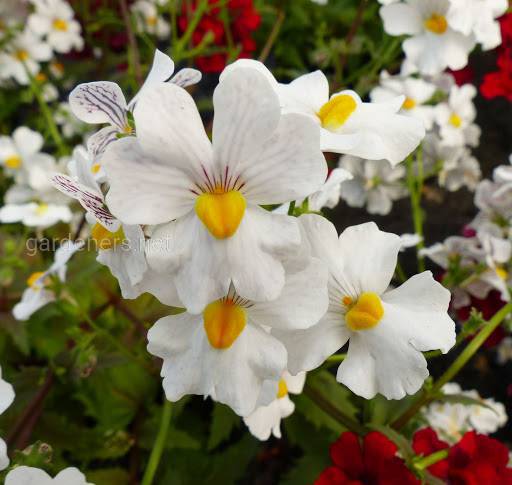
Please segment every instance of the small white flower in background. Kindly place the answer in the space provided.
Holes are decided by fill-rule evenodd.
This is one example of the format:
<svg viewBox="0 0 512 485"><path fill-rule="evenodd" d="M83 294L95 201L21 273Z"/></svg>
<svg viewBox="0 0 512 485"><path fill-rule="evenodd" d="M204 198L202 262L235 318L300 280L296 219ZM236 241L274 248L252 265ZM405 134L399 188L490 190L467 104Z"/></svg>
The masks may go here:
<svg viewBox="0 0 512 485"><path fill-rule="evenodd" d="M22 26L27 14L27 6L25 3L18 0L3 0L0 4L0 38L1 40L9 29L18 26Z"/></svg>
<svg viewBox="0 0 512 485"><path fill-rule="evenodd" d="M5 381L2 377L2 371L0 366L0 414L4 413L6 410L12 403L14 399L15 395L12 385ZM7 450L6 443L0 437L0 470L6 469L9 465L9 459L7 455Z"/></svg>
<svg viewBox="0 0 512 485"><path fill-rule="evenodd" d="M278 391L275 399L269 405L257 407L253 413L243 419L252 435L263 441L268 440L271 434L277 438L281 438L281 431L280 426L281 420L291 415L295 411L295 406L292 400L290 399L289 394L298 394L302 393L306 378L306 373L302 372L294 376L285 371L280 380L278 386Z"/></svg>
<svg viewBox="0 0 512 485"><path fill-rule="evenodd" d="M401 246L400 251L404 251L409 248L415 247L416 246L421 242L423 241L423 237L418 234L413 234L405 233L400 236L401 244Z"/></svg>
<svg viewBox="0 0 512 485"><path fill-rule="evenodd" d="M285 263L300 246L300 231L296 218L265 211L260 205L279 204L306 197L320 188L327 176L327 167L319 144L319 130L309 118L298 114L282 115L278 99L267 79L254 69L246 68L233 71L219 83L214 94L213 142L208 139L194 101L185 90L171 83L161 84L144 93L136 105L134 116L137 128L137 137L125 137L110 146L103 159L110 188L105 201L113 214L126 224L160 225L151 237L155 243L147 247L148 264L156 271L174 275L181 299L190 312L199 312L211 301L225 296L232 281L238 294L244 298L257 301L275 299L285 283Z"/></svg>
<svg viewBox="0 0 512 485"><path fill-rule="evenodd" d="M69 208L65 205L47 204L43 202L30 202L25 204L7 204L0 208L0 222L5 223L15 223L19 222L28 227L35 227L43 229L54 225L60 222L69 223L72 218L72 214Z"/></svg>
<svg viewBox="0 0 512 485"><path fill-rule="evenodd" d="M86 481L86 477L77 469L72 467L64 469L53 478L44 471L37 468L25 466L18 466L9 472L6 477L5 485L95 485Z"/></svg>
<svg viewBox="0 0 512 485"><path fill-rule="evenodd" d="M128 112L134 109L138 99L144 91L161 83L168 82L184 87L198 83L201 79L201 73L195 69L187 68L180 70L173 77L174 69L174 63L170 57L157 49L154 56L153 64L142 87L128 104L121 89L115 82L102 81L80 84L72 91L69 97L69 103L72 111L77 118L86 123L95 124L106 124L110 125L103 128L89 138L88 147L95 162L97 162L109 144L118 139L118 134L131 135L133 130L128 121Z"/></svg>
<svg viewBox="0 0 512 485"><path fill-rule="evenodd" d="M449 161L445 161L438 177L440 187L444 187L449 191L456 191L464 186L473 191L475 190L481 178L481 172L480 165L477 159L471 155L471 153L468 149L464 148L458 159L453 159Z"/></svg>
<svg viewBox="0 0 512 485"><path fill-rule="evenodd" d="M332 209L339 203L340 197L341 187L344 182L353 178L352 174L343 168L335 168L330 172L326 181L319 190L312 194L308 198L308 206L310 211L319 211L325 207Z"/></svg>
<svg viewBox="0 0 512 485"><path fill-rule="evenodd" d="M456 30L468 36L473 34L477 42L481 44L483 50L488 50L493 49L500 45L502 41L499 22L495 20L507 11L509 4L508 0L450 0L450 4L447 16L448 23Z"/></svg>
<svg viewBox="0 0 512 485"><path fill-rule="evenodd" d="M340 196L350 207L366 207L368 213L386 215L392 210L393 201L407 196L407 190L403 182L406 171L403 165L394 167L385 160L376 161L366 160L346 155L340 158L339 166L352 174L353 178L342 183L340 187Z"/></svg>
<svg viewBox="0 0 512 485"><path fill-rule="evenodd" d="M164 39L168 37L170 33L170 26L168 22L163 19L159 13L156 5L148 0L138 0L130 7L136 19L136 24L139 31L155 35L160 39Z"/></svg>
<svg viewBox="0 0 512 485"><path fill-rule="evenodd" d="M77 50L82 50L84 43L81 33L81 27L78 21L74 20L74 13L69 3L63 0L30 0L35 7L35 12L30 15L28 19L28 25L31 30L40 36L44 37L53 50L58 53L67 53L74 49Z"/></svg>
<svg viewBox="0 0 512 485"><path fill-rule="evenodd" d="M267 302L254 302L240 297L232 287L225 296L208 304L202 313L194 314L187 312L159 319L148 333L148 351L164 360L162 368L163 386L168 400L176 401L186 394L204 395L229 406L239 415L248 416L258 406L271 404L278 393L278 384L286 367L287 351L278 338L269 333L269 329L287 330L292 334L316 323L326 311L328 303L326 267L318 260L313 258L304 270L287 276L285 284L277 299ZM182 306L178 299L173 306Z"/></svg>
<svg viewBox="0 0 512 485"><path fill-rule="evenodd" d="M241 59L227 67L221 77L225 76L233 70L246 67L256 68L265 75L278 94L284 113L297 113L309 116L320 126L322 151L348 154L374 160L386 159L394 165L405 159L419 144L425 133L422 121L398 114L405 100L405 96L398 96L384 102L374 103L364 103L354 91L346 90L333 94L329 99L329 86L327 78L320 70L301 76L289 84L279 84L271 72L262 64L257 61L246 59Z"/></svg>
<svg viewBox="0 0 512 485"><path fill-rule="evenodd" d="M473 430L483 434L492 434L507 423L508 419L504 405L500 402L496 402L493 398L487 399L482 398L476 390L467 391L463 391L457 383L449 383L444 386L442 390L445 395L452 396L458 395L471 398L482 403L482 405L470 404L469 405L457 402L436 402L431 404L425 413L425 417L429 424L433 428L445 439L451 443L455 443L463 436L465 432Z"/></svg>
<svg viewBox="0 0 512 485"><path fill-rule="evenodd" d="M497 362L501 365L505 365L512 360L512 337L505 337L500 343L497 348L497 354L496 358Z"/></svg>
<svg viewBox="0 0 512 485"><path fill-rule="evenodd" d="M508 183L491 181L486 179L480 182L476 188L474 200L475 204L480 211L470 225L476 229L482 225L486 225L489 223L496 224L501 227L506 234L510 231L510 224L512 220L512 191L509 190Z"/></svg>
<svg viewBox="0 0 512 485"><path fill-rule="evenodd" d="M51 277L56 276L61 282L65 282L68 261L75 253L83 247L84 242L75 243L71 241L65 241L55 252L53 264L45 271L35 272L29 277L27 281L28 286L23 293L21 300L13 308L13 315L18 320L28 320L32 314L47 304L55 300L55 295L52 289L47 287L51 282Z"/></svg>
<svg viewBox="0 0 512 485"><path fill-rule="evenodd" d="M447 102L439 103L435 108L435 121L439 125L441 138L446 145L459 146L468 145L474 147L478 145L481 131L479 127L474 123L476 116L476 111L473 100L477 93L476 88L472 85L466 84L462 86L454 86L451 88Z"/></svg>
<svg viewBox="0 0 512 485"><path fill-rule="evenodd" d="M389 100L398 96L406 96L401 108L401 113L407 115L415 117L423 121L426 129L431 129L433 123L434 113L434 107L426 104L432 97L436 90L436 86L422 79L417 79L412 77L394 76L389 75L388 71L382 71L380 77L380 81L379 86L375 87L370 93L370 97L373 102L380 102Z"/></svg>
<svg viewBox="0 0 512 485"><path fill-rule="evenodd" d="M68 102L61 102L55 112L54 117L55 122L61 127L61 131L65 138L71 138L77 135L83 134L87 127L83 122L74 115L70 105Z"/></svg>
<svg viewBox="0 0 512 485"><path fill-rule="evenodd" d="M429 373L423 351L441 349L444 354L455 344L455 325L447 313L451 293L433 279L431 272L427 271L412 277L396 289L388 290L396 265L401 239L397 235L380 231L373 222L347 228L339 237L333 224L318 215L303 215L299 219L305 230L312 254L325 262L329 269L329 309L319 323L306 330L291 332L273 329L272 334L283 341L288 351L288 370L292 375L318 367L330 356L349 343L347 356L338 369L336 379L357 394L369 400L379 393L390 399L400 399L419 390Z"/></svg>
<svg viewBox="0 0 512 485"><path fill-rule="evenodd" d="M26 29L15 36L8 44L3 52L0 52L0 79L14 78L20 85L28 85L30 81L27 71L34 77L40 70L40 62L50 61L52 54L51 47L30 30Z"/></svg>
<svg viewBox="0 0 512 485"><path fill-rule="evenodd" d="M448 11L450 4L450 0L408 0L404 3L395 3L381 7L380 14L384 23L384 29L388 34L396 36L409 35L402 45L408 61L415 65L422 74L435 75L449 68L453 70L459 70L466 66L468 61L468 55L475 45L473 36L460 33L453 29L447 18Z"/></svg>

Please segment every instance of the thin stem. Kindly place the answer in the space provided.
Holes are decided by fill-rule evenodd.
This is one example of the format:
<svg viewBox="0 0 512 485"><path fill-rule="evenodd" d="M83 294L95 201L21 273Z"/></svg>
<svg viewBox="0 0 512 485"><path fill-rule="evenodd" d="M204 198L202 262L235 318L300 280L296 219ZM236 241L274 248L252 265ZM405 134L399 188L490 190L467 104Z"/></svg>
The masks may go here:
<svg viewBox="0 0 512 485"><path fill-rule="evenodd" d="M407 166L407 183L410 195L411 208L414 228L414 232L422 238L416 247L418 267L418 271L421 272L425 270L425 264L424 259L420 252L423 247L423 212L421 206L421 194L423 186L423 168L421 150L419 150L418 153L417 163L418 169L418 176L416 177L414 173L413 158L409 156L406 162Z"/></svg>
<svg viewBox="0 0 512 485"><path fill-rule="evenodd" d="M198 24L209 7L208 0L201 0L199 4L198 4L183 36L177 41L173 47L173 56L175 63L182 59L182 52L188 43Z"/></svg>
<svg viewBox="0 0 512 485"><path fill-rule="evenodd" d="M443 449L426 456L420 459L414 463L414 467L418 470L424 470L438 462L443 460L448 457L449 451L448 449Z"/></svg>
<svg viewBox="0 0 512 485"><path fill-rule="evenodd" d="M410 419L412 419L421 408L433 401L446 383L452 380L484 343L494 330L500 325L503 320L512 310L512 303L508 303L495 314L472 340L444 373L428 391L424 389L419 397L392 425L393 428L400 429L407 424Z"/></svg>
<svg viewBox="0 0 512 485"><path fill-rule="evenodd" d="M159 465L160 460L166 444L169 429L172 416L172 404L170 401L166 400L163 407L158 433L152 450L149 459L141 484L142 485L151 485L153 481Z"/></svg>
<svg viewBox="0 0 512 485"><path fill-rule="evenodd" d="M131 19L126 0L119 0L119 3L123 20L126 30L128 39L130 64L131 64L133 70L136 86L141 86L143 81L142 71L140 62L140 58L138 46Z"/></svg>
<svg viewBox="0 0 512 485"><path fill-rule="evenodd" d="M277 38L285 18L285 14L283 10L279 8L276 20L269 35L263 48L258 59L261 62L265 62L268 57L275 42Z"/></svg>

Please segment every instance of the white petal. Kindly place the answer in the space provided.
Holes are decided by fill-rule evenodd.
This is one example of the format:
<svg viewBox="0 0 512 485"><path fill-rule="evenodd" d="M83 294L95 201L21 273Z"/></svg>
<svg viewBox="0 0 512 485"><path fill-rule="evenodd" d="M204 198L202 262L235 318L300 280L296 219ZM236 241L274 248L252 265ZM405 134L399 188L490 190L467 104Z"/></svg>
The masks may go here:
<svg viewBox="0 0 512 485"><path fill-rule="evenodd" d="M318 70L317 71L301 76L288 84L280 84L278 91L285 112L292 112L312 115L316 120L316 114L319 110L329 99L329 83L322 71Z"/></svg>
<svg viewBox="0 0 512 485"><path fill-rule="evenodd" d="M7 454L7 446L4 440L0 438L0 471L4 470L5 469L9 466L10 462L9 458Z"/></svg>
<svg viewBox="0 0 512 485"><path fill-rule="evenodd" d="M183 68L174 75L169 82L177 85L183 88L196 84L200 82L202 78L202 73L196 69L190 68Z"/></svg>
<svg viewBox="0 0 512 485"><path fill-rule="evenodd" d="M12 403L15 397L13 386L9 383L2 379L1 374L1 368L0 371L0 414L6 411L6 410Z"/></svg>
<svg viewBox="0 0 512 485"><path fill-rule="evenodd" d="M13 139L16 146L23 157L27 157L40 151L43 145L44 140L41 134L37 132L26 127L22 126L17 128L13 133Z"/></svg>
<svg viewBox="0 0 512 485"><path fill-rule="evenodd" d="M117 129L113 127L108 126L103 128L89 137L87 141L87 148L89 153L93 159L94 163L99 161L109 145L117 140Z"/></svg>
<svg viewBox="0 0 512 485"><path fill-rule="evenodd" d="M408 34L412 35L421 32L423 26L420 11L404 3L399 3L382 7L380 10L380 15L383 21L385 32L391 35L399 35Z"/></svg>
<svg viewBox="0 0 512 485"><path fill-rule="evenodd" d="M26 466L18 466L9 472L6 477L5 485L51 485L54 483L51 477L44 471L40 469Z"/></svg>
<svg viewBox="0 0 512 485"><path fill-rule="evenodd" d="M69 467L57 474L53 480L53 485L93 485L86 483L86 477L78 469L73 467Z"/></svg>
<svg viewBox="0 0 512 485"><path fill-rule="evenodd" d="M20 303L19 301L12 309L13 316L18 320L24 321L29 319L31 315L44 306L55 300L54 293L44 289L35 290L31 288L24 289Z"/></svg>

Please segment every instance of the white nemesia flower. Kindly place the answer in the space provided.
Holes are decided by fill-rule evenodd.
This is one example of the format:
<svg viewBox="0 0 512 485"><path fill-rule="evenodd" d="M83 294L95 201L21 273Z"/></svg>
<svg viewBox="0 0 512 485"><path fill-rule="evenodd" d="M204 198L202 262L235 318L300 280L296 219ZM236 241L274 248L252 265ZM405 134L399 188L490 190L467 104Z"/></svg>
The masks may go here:
<svg viewBox="0 0 512 485"><path fill-rule="evenodd" d="M472 100L476 95L476 88L472 85L466 84L462 86L453 86L450 91L449 97L447 101L439 104L435 107L435 121L439 125L441 138L446 145L456 146L468 145L474 147L478 145L480 136L480 128L474 122L476 115L476 110Z"/></svg>
<svg viewBox="0 0 512 485"><path fill-rule="evenodd" d="M473 34L477 42L482 45L483 50L488 50L493 49L500 45L502 41L499 22L495 20L507 11L509 4L508 0L450 0L450 5L446 17L450 25L456 30L468 36Z"/></svg>
<svg viewBox="0 0 512 485"><path fill-rule="evenodd" d="M53 50L58 53L67 53L74 49L78 50L82 50L84 43L81 33L81 27L78 21L74 20L74 13L69 3L63 0L30 0L35 7L35 12L30 15L28 19L28 25L31 30L40 36L44 37Z"/></svg>
<svg viewBox="0 0 512 485"><path fill-rule="evenodd" d="M426 104L432 97L436 90L436 86L428 81L411 77L396 76L392 76L386 71L382 71L380 77L380 85L374 88L370 93L370 97L373 102L380 102L389 100L398 96L406 96L401 108L401 113L407 115L415 117L423 121L426 129L431 129L433 123L434 113L434 107Z"/></svg>
<svg viewBox="0 0 512 485"><path fill-rule="evenodd" d="M130 7L136 18L136 24L139 31L155 35L160 39L164 39L168 37L170 33L170 26L168 22L163 19L161 15L159 15L156 5L148 0L138 0Z"/></svg>
<svg viewBox="0 0 512 485"><path fill-rule="evenodd" d="M86 481L86 477L78 469L71 467L65 469L60 472L53 478L44 471L37 468L25 466L18 466L9 472L6 477L5 485L95 485Z"/></svg>
<svg viewBox="0 0 512 485"><path fill-rule="evenodd" d="M342 183L340 187L340 196L350 207L366 207L368 213L386 215L392 210L393 201L407 196L407 190L403 182L405 177L406 168L402 165L394 167L385 160L376 161L366 160L346 155L340 158L339 166L351 173L353 178Z"/></svg>
<svg viewBox="0 0 512 485"><path fill-rule="evenodd" d="M373 222L347 228L339 237L333 224L317 215L303 215L299 219L305 229L313 255L323 260L329 268L329 309L320 322L309 329L292 333L275 329L271 332L283 341L288 351L288 371L293 374L314 369L349 342L348 354L338 370L336 379L367 400L380 393L389 399L398 399L418 391L429 374L422 351L440 348L444 354L455 344L455 325L447 313L451 293L433 279L431 272L427 271L412 277L396 289L386 291L394 273L401 240L397 235L380 231Z"/></svg>
<svg viewBox="0 0 512 485"><path fill-rule="evenodd" d="M0 366L0 414L4 413L8 407L12 404L15 396L14 390L11 384L5 381L2 377L2 370ZM0 471L6 469L9 465L10 461L7 455L7 449L6 444L0 437Z"/></svg>
<svg viewBox="0 0 512 485"><path fill-rule="evenodd" d="M54 114L54 119L56 123L60 126L62 133L66 138L71 138L77 135L83 134L86 129L86 125L79 119L74 115L70 105L68 102L61 102Z"/></svg>
<svg viewBox="0 0 512 485"><path fill-rule="evenodd" d="M473 191L475 190L481 178L481 172L480 165L477 159L471 155L471 153L468 149L464 148L459 158L444 162L443 167L439 174L439 185L450 191L456 191L464 186Z"/></svg>
<svg viewBox="0 0 512 485"><path fill-rule="evenodd" d="M167 398L171 401L176 401L186 394L197 394L211 397L215 400L228 405L239 415L246 416L252 413L257 405L268 405L278 393L278 383L286 367L287 353L282 343L267 330L272 329L286 329L292 333L309 327L317 322L325 312L328 306L326 267L318 260L313 258L304 270L287 276L285 284L277 299L267 302L256 302L241 298L232 286L225 296L208 304L202 313L194 314L187 312L162 318L148 331L148 351L164 360L162 369L163 385ZM266 401L258 400L264 384ZM178 300L173 306L182 306Z"/></svg>
<svg viewBox="0 0 512 485"><path fill-rule="evenodd" d="M279 84L271 72L260 62L248 59L240 59L226 68L221 78L234 70L246 67L257 69L265 75L278 94L284 113L298 113L308 115L320 126L321 138L321 147L323 151L352 155L374 160L386 159L394 165L400 162L418 146L425 133L422 122L398 113L405 100L405 96L399 96L384 102L374 103L364 103L354 91L346 90L333 94L329 99L329 86L327 78L320 70L299 77L289 84Z"/></svg>
<svg viewBox="0 0 512 485"><path fill-rule="evenodd" d="M65 205L60 205L32 202L24 204L8 204L0 208L0 223L15 223L19 222L28 227L47 228L60 222L69 223L72 218L72 214L69 208Z"/></svg>
<svg viewBox="0 0 512 485"><path fill-rule="evenodd" d="M14 37L0 54L0 79L14 78L21 85L29 85L29 78L27 71L34 77L39 71L40 67L39 63L50 60L52 56L52 52L49 45L28 29L26 29Z"/></svg>
<svg viewBox="0 0 512 485"><path fill-rule="evenodd" d="M48 283L51 282L50 278L54 275L63 283L66 277L67 264L72 255L84 246L83 242L75 243L71 241L66 241L55 251L54 261L50 267L44 272L35 272L27 279L28 288L24 290L21 300L14 306L12 311L14 316L17 320L28 320L33 313L49 303L55 300L55 295L52 289L47 287Z"/></svg>
<svg viewBox="0 0 512 485"><path fill-rule="evenodd" d="M403 42L402 46L408 60L418 68L420 73L428 75L435 75L446 69L459 70L466 66L469 52L474 48L475 42L473 36L467 36L453 29L447 19L448 10L450 5L450 0L406 0L406 2L396 3L381 7L380 14L384 23L384 29L388 34L396 36L405 35L412 36Z"/></svg>
<svg viewBox="0 0 512 485"><path fill-rule="evenodd" d="M341 188L342 183L353 178L352 174L343 168L335 168L330 172L326 181L319 190L308 197L309 211L319 211L325 207L332 209L339 203Z"/></svg>
<svg viewBox="0 0 512 485"><path fill-rule="evenodd" d="M155 271L173 273L180 298L190 311L198 313L211 301L226 295L232 281L239 296L256 301L275 299L279 294L285 281L284 262L300 245L300 231L295 218L266 211L260 205L281 203L305 197L319 189L327 174L325 159L320 150L319 131L309 118L298 114L282 115L276 94L264 76L254 69L239 69L224 78L214 92L213 143L208 140L194 101L185 90L172 84L161 84L143 94L134 111L138 137L122 138L110 147L103 160L110 186L106 201L113 214L127 224L162 225L154 231L151 244L147 249L148 262Z"/></svg>
<svg viewBox="0 0 512 485"><path fill-rule="evenodd" d="M282 419L288 417L294 412L295 408L293 401L289 398L289 393L294 394L298 394L302 393L306 378L306 373L302 372L294 376L285 371L280 379L277 392L276 397L271 403L266 406L257 407L253 413L243 419L252 435L263 441L268 440L271 434L277 438L281 438L280 424Z"/></svg>
<svg viewBox="0 0 512 485"><path fill-rule="evenodd" d="M401 244L401 246L400 251L405 251L406 249L414 247L418 245L423 239L423 237L418 234L414 233L414 234L405 233L400 236Z"/></svg>

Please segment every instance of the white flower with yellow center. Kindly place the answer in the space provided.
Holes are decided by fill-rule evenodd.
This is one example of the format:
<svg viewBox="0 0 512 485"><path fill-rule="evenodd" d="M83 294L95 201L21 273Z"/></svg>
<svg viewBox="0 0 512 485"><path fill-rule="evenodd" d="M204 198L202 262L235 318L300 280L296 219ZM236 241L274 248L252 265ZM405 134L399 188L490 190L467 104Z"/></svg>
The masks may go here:
<svg viewBox="0 0 512 485"><path fill-rule="evenodd" d="M505 13L509 6L508 0L450 0L450 6L447 15L447 19L450 25L456 30L468 36L473 34L477 42L481 44L483 50L489 50L498 47L502 41L499 22L495 20Z"/></svg>
<svg viewBox="0 0 512 485"><path fill-rule="evenodd" d="M328 304L326 267L314 257L304 270L287 276L286 282L278 298L269 302L255 302L242 298L232 288L221 298L210 302L199 315L188 312L161 318L148 332L148 351L164 360L162 368L163 386L168 400L176 401L186 394L204 395L228 405L239 415L246 416L253 412L256 406L269 404L277 395L279 381L286 367L287 353L282 343L269 333L269 329L285 329L292 333L312 326L324 315ZM178 300L174 306L181 306Z"/></svg>
<svg viewBox="0 0 512 485"><path fill-rule="evenodd" d="M283 340L288 351L288 371L293 374L314 369L349 342L347 356L338 369L337 380L368 400L380 393L389 399L400 399L419 390L429 373L423 351L441 349L444 354L455 344L455 324L447 314L450 298L449 291L436 282L429 271L414 276L396 289L387 290L394 273L401 241L397 235L380 231L373 222L347 228L338 238L335 227L324 218L314 215L304 215L299 218L305 229L313 256L323 260L329 268L329 309L320 322L309 329L293 332L272 330L272 334Z"/></svg>
<svg viewBox="0 0 512 485"><path fill-rule="evenodd" d="M12 78L21 85L29 85L29 78L27 71L34 77L40 70L40 62L49 61L53 55L50 46L31 31L28 28L14 37L0 54L0 79L5 79Z"/></svg>
<svg viewBox="0 0 512 485"><path fill-rule="evenodd" d="M320 126L321 138L321 147L323 151L352 155L375 160L385 159L394 164L399 163L418 146L425 133L422 122L398 113L405 101L405 96L398 96L384 102L374 103L365 103L354 91L346 90L335 93L329 97L329 86L327 78L320 70L301 76L289 84L279 84L271 72L260 62L247 59L241 59L227 67L221 78L233 70L250 67L258 70L265 75L278 94L284 113L297 113L309 116Z"/></svg>
<svg viewBox="0 0 512 485"><path fill-rule="evenodd" d="M383 71L380 76L380 81L379 86L375 87L370 93L370 97L373 102L378 102L387 101L398 96L406 96L401 108L401 113L405 115L415 117L422 120L426 129L431 129L433 123L434 113L434 107L426 104L432 97L436 90L436 86L428 81L411 77L395 76L391 76L387 71Z"/></svg>
<svg viewBox="0 0 512 485"><path fill-rule="evenodd" d="M285 282L284 262L300 247L300 231L295 218L266 211L260 205L283 203L305 197L317 190L326 179L327 166L320 150L319 130L309 118L298 114L282 115L277 96L265 77L253 69L239 69L228 76L217 86L214 95L213 143L208 139L194 101L186 91L172 84L162 84L141 95L134 112L138 137L125 137L109 147L104 158L106 174L111 185L106 200L113 214L126 224L163 225L155 230L147 250L149 264L158 272L173 274L182 301L191 312L199 312L210 302L226 295L231 281L242 298L258 301L275 299L279 294Z"/></svg>
<svg viewBox="0 0 512 485"><path fill-rule="evenodd" d="M65 469L60 472L53 478L44 471L37 468L25 466L18 466L9 472L5 479L5 485L94 485L94 484L87 482L85 475L76 468L71 467Z"/></svg>
<svg viewBox="0 0 512 485"><path fill-rule="evenodd" d="M44 38L56 53L67 53L74 49L77 50L82 50L84 43L81 33L81 27L79 22L74 19L74 13L69 3L63 0L30 0L35 7L35 12L30 15L28 19L28 25L31 30Z"/></svg>
<svg viewBox="0 0 512 485"><path fill-rule="evenodd" d="M83 242L77 243L66 241L56 250L53 263L46 271L36 272L31 275L27 280L28 287L24 290L21 300L14 306L12 311L14 316L17 320L28 320L33 313L49 303L55 300L55 294L51 287L51 278L55 276L63 283L66 277L67 263L74 253L83 248Z"/></svg>
<svg viewBox="0 0 512 485"><path fill-rule="evenodd" d="M464 86L452 86L447 102L438 104L435 109L435 121L439 125L441 138L446 145L457 146L469 145L474 147L478 145L480 136L480 128L474 122L476 115L476 111L473 100L477 92L475 86L466 83Z"/></svg>
<svg viewBox="0 0 512 485"><path fill-rule="evenodd" d="M460 158L454 159L445 162L442 169L439 174L439 185L450 191L456 191L464 186L473 191L475 190L481 178L481 172L480 165L477 159L471 155L470 149L464 148L462 151Z"/></svg>
<svg viewBox="0 0 512 485"><path fill-rule="evenodd" d="M156 5L150 1L146 0L138 0L131 6L131 10L135 16L137 28L141 32L145 32L154 35L160 39L164 39L168 37L170 33L170 25L159 13Z"/></svg>
<svg viewBox="0 0 512 485"><path fill-rule="evenodd" d="M72 216L70 209L65 205L48 204L43 202L31 202L24 204L8 204L0 208L0 223L15 223L19 222L28 227L35 227L43 229L54 225L59 222L70 223Z"/></svg>
<svg viewBox="0 0 512 485"><path fill-rule="evenodd" d="M306 373L302 372L294 376L285 371L279 381L278 390L274 400L269 405L257 407L253 413L243 419L252 435L263 441L268 440L271 434L277 438L281 438L281 431L280 426L281 420L291 415L295 411L295 406L292 400L290 399L289 394L300 394L303 389L306 377Z"/></svg>
<svg viewBox="0 0 512 485"><path fill-rule="evenodd" d="M14 399L15 395L12 385L5 381L2 377L2 370L0 366L0 414L4 413L6 410L12 403ZM7 449L6 444L0 437L0 471L3 470L9 466L9 459L7 455Z"/></svg>
<svg viewBox="0 0 512 485"><path fill-rule="evenodd" d="M383 20L386 33L396 36L409 35L410 37L403 42L402 46L408 61L417 67L422 75L435 75L449 68L453 70L459 70L467 65L469 52L476 46L473 36L464 34L455 30L447 19L448 10L450 6L450 0L406 0L405 2L388 5L381 7L380 14Z"/></svg>

